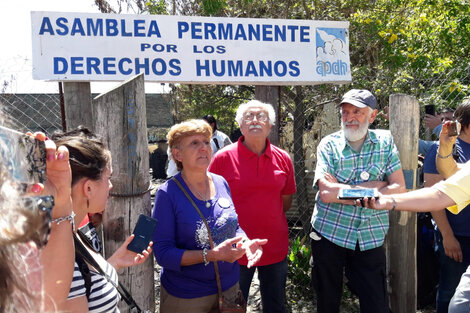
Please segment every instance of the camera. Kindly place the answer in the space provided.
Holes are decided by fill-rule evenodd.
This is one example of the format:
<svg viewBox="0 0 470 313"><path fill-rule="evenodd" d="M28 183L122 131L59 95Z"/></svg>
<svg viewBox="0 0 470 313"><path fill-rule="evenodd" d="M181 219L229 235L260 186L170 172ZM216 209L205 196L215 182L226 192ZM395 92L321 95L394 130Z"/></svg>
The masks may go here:
<svg viewBox="0 0 470 313"><path fill-rule="evenodd" d="M25 189L27 185L38 183L44 183L47 177L46 170L46 152L45 143L29 136L12 129L0 126L0 142L4 148L0 151L2 158L6 163L6 169L11 175L14 180L23 185Z"/></svg>
<svg viewBox="0 0 470 313"><path fill-rule="evenodd" d="M457 136L459 135L458 122L454 121L451 121L448 125L448 136Z"/></svg>

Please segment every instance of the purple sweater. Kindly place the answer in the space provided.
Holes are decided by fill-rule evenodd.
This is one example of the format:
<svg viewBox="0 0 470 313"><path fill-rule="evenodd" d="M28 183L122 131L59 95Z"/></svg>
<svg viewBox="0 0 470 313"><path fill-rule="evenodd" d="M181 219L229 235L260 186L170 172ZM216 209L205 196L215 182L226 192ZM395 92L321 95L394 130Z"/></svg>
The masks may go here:
<svg viewBox="0 0 470 313"><path fill-rule="evenodd" d="M205 225L196 210L174 181L169 180L158 189L152 216L159 221L153 237L154 245L154 252L157 262L163 267L161 273L161 283L168 293L174 296L182 298L194 298L206 296L217 293L217 287L213 262L206 266L202 263L188 266L181 266L181 259L185 250L201 250L205 247L210 250L210 245ZM194 196L182 178L180 173L174 177L181 183L198 207L208 222L215 245L234 237L245 234L238 224L238 218L231 197L229 186L223 177L215 174L211 174L215 185L216 193L215 197L210 200L211 208L206 208L205 203ZM238 262L231 263L218 261L222 287L224 291L236 284L239 279L239 267Z"/></svg>

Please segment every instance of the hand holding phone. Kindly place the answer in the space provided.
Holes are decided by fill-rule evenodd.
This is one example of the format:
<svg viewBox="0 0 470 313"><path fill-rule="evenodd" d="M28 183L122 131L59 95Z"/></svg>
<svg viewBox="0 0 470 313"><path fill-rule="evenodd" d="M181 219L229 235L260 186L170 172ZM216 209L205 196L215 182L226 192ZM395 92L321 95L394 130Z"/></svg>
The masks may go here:
<svg viewBox="0 0 470 313"><path fill-rule="evenodd" d="M140 214L140 215L134 229L133 233L135 237L132 240L127 247L128 250L138 253L142 253L143 250L146 250L151 240L157 224L157 220L147 216L144 214Z"/></svg>
<svg viewBox="0 0 470 313"><path fill-rule="evenodd" d="M372 198L378 199L378 192L377 188L344 188L339 190L338 195L338 199L343 200L355 200L360 199L367 198L371 199Z"/></svg>
<svg viewBox="0 0 470 313"><path fill-rule="evenodd" d="M431 104L427 104L429 105L425 105L425 114L433 115L434 117L435 113L435 106Z"/></svg>

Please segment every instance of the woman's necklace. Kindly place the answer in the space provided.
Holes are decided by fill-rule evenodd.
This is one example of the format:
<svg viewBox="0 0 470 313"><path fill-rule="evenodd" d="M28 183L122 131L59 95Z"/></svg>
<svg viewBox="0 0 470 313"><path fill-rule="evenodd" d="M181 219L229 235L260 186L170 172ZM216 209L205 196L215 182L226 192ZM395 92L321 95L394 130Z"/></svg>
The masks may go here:
<svg viewBox="0 0 470 313"><path fill-rule="evenodd" d="M195 191L197 195L201 200L205 202L206 209L211 207L211 203L209 201L210 196L209 194L209 198L203 197L192 185L189 181L189 179L185 179L185 180L190 187L191 188ZM205 194L207 195L208 192L207 192L209 189L209 193L210 195L210 191L208 181L206 181L206 190Z"/></svg>

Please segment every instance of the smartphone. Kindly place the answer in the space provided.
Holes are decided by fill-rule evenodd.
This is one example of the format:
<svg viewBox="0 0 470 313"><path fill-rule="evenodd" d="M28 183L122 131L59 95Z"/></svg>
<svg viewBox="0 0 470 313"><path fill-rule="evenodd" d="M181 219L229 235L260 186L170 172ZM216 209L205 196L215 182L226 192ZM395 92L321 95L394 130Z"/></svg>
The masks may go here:
<svg viewBox="0 0 470 313"><path fill-rule="evenodd" d="M366 197L370 199L373 198L378 199L378 190L375 188L350 188L348 189L340 189L338 193L338 199L343 200L351 200L362 199Z"/></svg>
<svg viewBox="0 0 470 313"><path fill-rule="evenodd" d="M2 148L0 152L5 163L7 170L16 181L25 186L37 183L44 183L47 177L46 172L46 154L45 143L25 134L12 129L0 126L0 141Z"/></svg>
<svg viewBox="0 0 470 313"><path fill-rule="evenodd" d="M135 236L133 240L128 244L127 249L134 252L138 253L142 253L142 251L147 249L148 245L151 240L157 224L157 220L147 216L144 214L140 214L140 215L134 229L133 233Z"/></svg>
<svg viewBox="0 0 470 313"><path fill-rule="evenodd" d="M458 122L454 121L451 121L448 126L448 136L458 136L459 134L458 126Z"/></svg>
<svg viewBox="0 0 470 313"><path fill-rule="evenodd" d="M427 105L424 106L425 110L425 113L431 115L435 115L435 106L431 104Z"/></svg>

